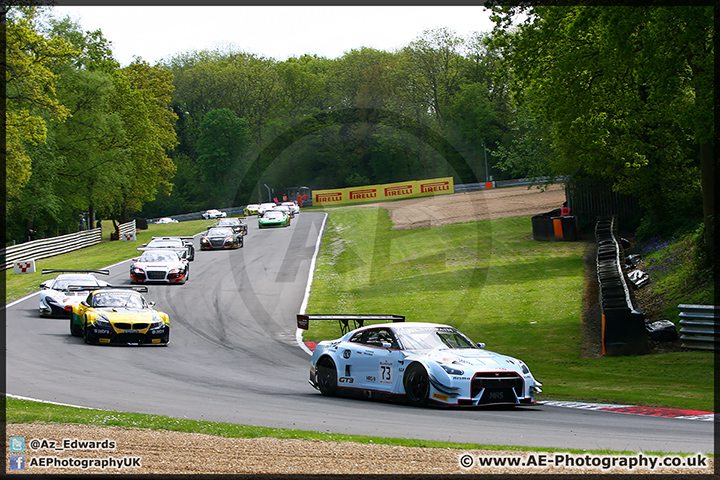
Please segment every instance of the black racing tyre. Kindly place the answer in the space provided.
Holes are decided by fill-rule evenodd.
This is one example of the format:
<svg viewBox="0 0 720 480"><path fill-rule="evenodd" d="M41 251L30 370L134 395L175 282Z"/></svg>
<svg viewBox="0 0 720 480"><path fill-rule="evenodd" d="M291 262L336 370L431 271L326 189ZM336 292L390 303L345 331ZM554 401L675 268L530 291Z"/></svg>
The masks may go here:
<svg viewBox="0 0 720 480"><path fill-rule="evenodd" d="M321 393L326 396L335 396L337 392L337 369L332 359L328 357L323 357L318 363L316 369L316 382Z"/></svg>
<svg viewBox="0 0 720 480"><path fill-rule="evenodd" d="M73 313L71 313L70 324L70 332L72 336L77 337L82 337L83 335L83 331L81 326L78 326L73 323Z"/></svg>
<svg viewBox="0 0 720 480"><path fill-rule="evenodd" d="M428 402L430 386L428 373L422 365L418 363L413 363L408 368L405 373L403 381L406 397L409 404L415 406L425 406Z"/></svg>
<svg viewBox="0 0 720 480"><path fill-rule="evenodd" d="M90 340L87 325L87 319L84 319L84 326L82 332L85 343L89 344L91 343Z"/></svg>

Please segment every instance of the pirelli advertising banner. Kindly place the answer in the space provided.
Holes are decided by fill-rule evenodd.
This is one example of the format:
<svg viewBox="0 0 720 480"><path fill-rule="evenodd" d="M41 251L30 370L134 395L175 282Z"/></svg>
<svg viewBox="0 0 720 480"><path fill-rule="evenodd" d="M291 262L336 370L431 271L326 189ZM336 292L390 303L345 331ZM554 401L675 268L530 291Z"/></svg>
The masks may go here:
<svg viewBox="0 0 720 480"><path fill-rule="evenodd" d="M420 181L414 181L377 185L326 190L316 190L312 192L312 199L313 205L331 206L348 204L401 199L454 193L454 184L453 177L440 178Z"/></svg>

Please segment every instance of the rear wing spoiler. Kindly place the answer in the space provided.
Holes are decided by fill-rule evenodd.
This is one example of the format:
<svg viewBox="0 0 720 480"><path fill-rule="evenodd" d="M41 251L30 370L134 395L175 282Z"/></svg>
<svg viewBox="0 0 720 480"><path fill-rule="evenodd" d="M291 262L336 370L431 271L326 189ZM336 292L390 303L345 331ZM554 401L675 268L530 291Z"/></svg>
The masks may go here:
<svg viewBox="0 0 720 480"><path fill-rule="evenodd" d="M146 293L149 291L147 286L140 286L120 285L114 286L116 285L98 286L78 286L68 285L68 291L91 291L95 290L116 289L125 289L134 290L141 293Z"/></svg>
<svg viewBox="0 0 720 480"><path fill-rule="evenodd" d="M299 329L308 330L310 320L335 320L339 322L342 336L349 331L364 326L365 321L377 321L392 322L396 323L405 321L405 316L397 315L319 315L297 314L297 326Z"/></svg>
<svg viewBox="0 0 720 480"><path fill-rule="evenodd" d="M41 273L43 274L58 273L94 273L106 275L110 274L109 270L90 270L68 269L43 269Z"/></svg>
<svg viewBox="0 0 720 480"><path fill-rule="evenodd" d="M138 247L137 250L142 252L150 250L168 250L177 252L182 253L187 252L187 249L184 247L175 247L166 246L162 247Z"/></svg>
<svg viewBox="0 0 720 480"><path fill-rule="evenodd" d="M185 242L188 241L192 242L194 238L193 236L173 236L159 237L153 236L152 239L164 240L175 239L179 238L180 239Z"/></svg>

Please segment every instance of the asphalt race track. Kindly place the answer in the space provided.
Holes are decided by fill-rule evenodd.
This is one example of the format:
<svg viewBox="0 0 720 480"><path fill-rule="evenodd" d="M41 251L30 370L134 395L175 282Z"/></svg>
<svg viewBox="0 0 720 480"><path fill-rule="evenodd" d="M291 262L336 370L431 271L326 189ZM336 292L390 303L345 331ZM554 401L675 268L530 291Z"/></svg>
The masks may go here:
<svg viewBox="0 0 720 480"><path fill-rule="evenodd" d="M202 420L340 433L426 439L481 444L588 449L713 453L713 422L580 410L550 406L468 409L414 408L405 405L353 399L324 397L308 384L309 356L296 344L296 315L301 307L317 239L325 214L305 212L295 218L290 227L258 230L255 218L248 218L249 231L244 248L232 251L201 251L196 239L196 259L191 264L187 285L151 285L147 298L171 316L171 341L168 347L91 346L69 334L69 320L39 318L37 294L11 305L6 311L6 390L9 394L74 405ZM110 283L129 284L129 261L111 267ZM541 378L546 391L552 389L553 378Z"/></svg>

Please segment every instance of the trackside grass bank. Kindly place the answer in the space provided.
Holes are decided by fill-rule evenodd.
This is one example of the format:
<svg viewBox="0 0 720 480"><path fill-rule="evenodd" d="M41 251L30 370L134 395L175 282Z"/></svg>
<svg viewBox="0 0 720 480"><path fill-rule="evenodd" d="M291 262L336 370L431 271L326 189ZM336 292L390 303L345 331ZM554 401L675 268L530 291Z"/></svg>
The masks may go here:
<svg viewBox="0 0 720 480"><path fill-rule="evenodd" d="M190 420L163 416L114 411L88 409L43 403L11 398L6 398L6 424L34 423L49 424L81 424L108 427L135 428L205 434L209 435L232 438L255 438L268 437L284 439L297 439L368 444L434 448L449 448L461 450L486 450L587 453L601 455L632 455L638 452L620 451L543 448L459 443L388 437L378 437L253 426ZM643 452L647 454L665 455L669 452Z"/></svg>
<svg viewBox="0 0 720 480"><path fill-rule="evenodd" d="M590 244L579 242L539 242L533 240L530 217L517 217L411 230L393 230L388 212L381 208L336 208L328 210L329 216L306 314L404 314L407 321L451 323L476 341L486 343L488 349L520 358L527 363L536 378L544 384L541 398L681 408L706 411L713 411L713 355L703 352L681 352L625 357L583 358L581 317L585 270L583 258ZM317 341L339 337L337 322L316 322L305 334L305 340Z"/></svg>

